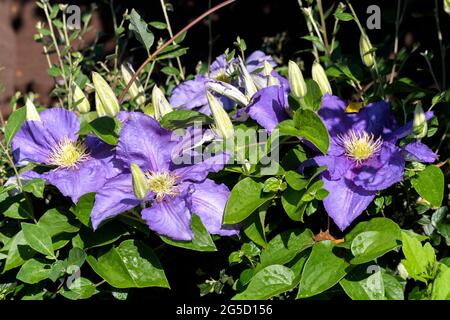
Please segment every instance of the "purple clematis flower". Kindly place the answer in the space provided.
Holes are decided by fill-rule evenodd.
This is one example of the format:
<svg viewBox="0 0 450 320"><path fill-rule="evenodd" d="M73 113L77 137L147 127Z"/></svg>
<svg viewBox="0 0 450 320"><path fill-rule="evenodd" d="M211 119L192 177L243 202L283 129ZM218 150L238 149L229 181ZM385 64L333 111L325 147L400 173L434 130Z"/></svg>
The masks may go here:
<svg viewBox="0 0 450 320"><path fill-rule="evenodd" d="M322 99L322 106L318 113L324 122L329 132L330 138L330 146L327 155L316 157L306 162L303 166L314 164L320 166L327 165L327 169L322 175L325 189L329 190L329 195L323 200L324 206L329 215L342 231L349 226L370 204L378 191L385 189L402 180L404 172L405 160L409 161L434 162L438 156L425 145L418 141L413 142L401 148L397 144L398 140L410 134L413 128L412 121L401 127L397 127L391 112L389 103L384 101L369 104L357 113L346 113L346 103L337 97L326 94ZM426 115L428 121L433 115L429 111Z"/></svg>
<svg viewBox="0 0 450 320"><path fill-rule="evenodd" d="M223 155L215 156L192 165L180 165L175 163L182 149L179 144L183 139L173 139L170 131L163 129L155 119L141 113L130 113L121 131L117 148L117 157L124 162L128 169L118 176L108 181L103 188L98 191L95 198L95 202L91 215L92 224L95 230L104 221L141 204L141 200L137 199L133 191L132 178L130 171L131 164L137 164L145 174L149 192L144 202L152 201L150 206L142 210L141 214L151 230L177 240L192 240L191 217L193 213L198 215L209 233L227 236L238 234L237 226L222 226L223 213L230 191L225 185L216 183L207 178L208 173L220 171L226 162Z"/></svg>
<svg viewBox="0 0 450 320"><path fill-rule="evenodd" d="M233 73L233 66L234 60L230 62L226 62L226 55L222 54L216 58L210 67L210 71L208 75L196 75L194 79L186 81L176 87L173 92L169 100L170 104L175 108L194 109L198 109L201 113L210 114L210 110L208 106L208 102L206 96L206 83L211 80L215 80L227 82L231 81L230 75ZM266 55L261 51L255 51L246 60L247 67L250 72L254 72L263 66L264 61L267 60L270 64L274 66L276 65L272 58L272 57ZM233 105L232 101L223 97L222 102L225 109L230 109Z"/></svg>
<svg viewBox="0 0 450 320"><path fill-rule="evenodd" d="M12 148L15 161L18 166L31 162L53 167L55 168L42 174L32 171L28 171L23 174L25 178L42 178L48 183L57 187L64 196L69 196L75 204L81 196L87 193L95 192L103 186L107 179L115 176L120 172L111 147L96 137L88 136L83 143L77 139L80 126L78 118L73 112L59 108L51 108L40 113L41 121L25 121L21 128L12 140Z"/></svg>

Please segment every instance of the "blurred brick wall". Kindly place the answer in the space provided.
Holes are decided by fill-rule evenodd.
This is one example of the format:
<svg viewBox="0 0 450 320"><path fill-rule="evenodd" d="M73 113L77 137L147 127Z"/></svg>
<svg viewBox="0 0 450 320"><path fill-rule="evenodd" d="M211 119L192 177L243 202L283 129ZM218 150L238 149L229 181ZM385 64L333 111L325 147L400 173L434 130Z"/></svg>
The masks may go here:
<svg viewBox="0 0 450 320"><path fill-rule="evenodd" d="M32 91L39 93L40 96L39 101L44 104L49 102L48 93L51 89L54 81L47 74L47 63L45 57L42 52L42 47L32 39L35 32L35 25L39 19L37 15L37 9L34 1L4 0L0 0L0 66L4 68L0 73L0 82L5 86L5 90L0 97L0 106L3 114L7 114L9 110L8 102L11 96L18 90L24 93Z"/></svg>

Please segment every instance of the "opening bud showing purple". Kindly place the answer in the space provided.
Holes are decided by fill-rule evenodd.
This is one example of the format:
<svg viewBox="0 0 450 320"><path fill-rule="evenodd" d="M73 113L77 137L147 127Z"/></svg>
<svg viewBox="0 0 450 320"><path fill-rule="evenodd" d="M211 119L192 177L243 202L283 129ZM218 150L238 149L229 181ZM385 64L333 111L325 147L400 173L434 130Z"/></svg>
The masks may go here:
<svg viewBox="0 0 450 320"><path fill-rule="evenodd" d="M142 85L138 79L135 79L128 92L129 96L140 106L141 106L145 105L146 101L145 93L144 89ZM134 73L135 73L131 65L132 64L122 64L121 66L121 70L122 76L126 84L130 83L129 82L132 78Z"/></svg>
<svg viewBox="0 0 450 320"><path fill-rule="evenodd" d="M234 129L233 125L229 116L218 99L214 95L207 91L207 98L210 108L212 112L215 124L215 131L218 136L223 139L228 139L234 136Z"/></svg>
<svg viewBox="0 0 450 320"><path fill-rule="evenodd" d="M209 81L206 86L208 91L209 90L215 92L228 98L240 105L244 107L246 107L248 104L250 100L237 88L232 85L225 82L219 81Z"/></svg>
<svg viewBox="0 0 450 320"><path fill-rule="evenodd" d="M88 113L90 110L90 104L87 98L84 93L79 86L75 83L73 83L73 102L76 106L76 109L81 113Z"/></svg>
<svg viewBox="0 0 450 320"><path fill-rule="evenodd" d="M131 168L132 178L133 191L135 196L140 200L144 200L147 196L149 191L147 180L147 179L144 173L137 164L133 163L132 163L130 167Z"/></svg>
<svg viewBox="0 0 450 320"><path fill-rule="evenodd" d="M363 64L367 67L370 68L374 65L375 61L375 57L374 50L370 41L370 40L367 35L363 34L361 34L359 45L360 53Z"/></svg>
<svg viewBox="0 0 450 320"><path fill-rule="evenodd" d="M106 81L101 75L96 72L92 72L92 77L95 91L98 96L98 101L101 102L105 115L111 117L115 117L120 110L119 103L117 98L113 91Z"/></svg>
<svg viewBox="0 0 450 320"><path fill-rule="evenodd" d="M304 97L307 93L307 87L304 78L298 64L290 60L288 66L288 77L291 90L291 91L295 97L300 98Z"/></svg>
<svg viewBox="0 0 450 320"><path fill-rule="evenodd" d="M324 95L327 93L332 94L332 91L331 86L326 75L325 71L319 62L315 61L313 64L312 69L312 76L313 80L317 83L321 91L322 95Z"/></svg>
<svg viewBox="0 0 450 320"><path fill-rule="evenodd" d="M413 134L415 138L419 139L423 138L427 135L428 127L426 118L425 113L422 107L420 102L416 104L414 113L413 124Z"/></svg>
<svg viewBox="0 0 450 320"><path fill-rule="evenodd" d="M155 119L159 121L165 115L173 111L173 109L161 90L160 90L158 86L154 85L152 92L152 102L154 110Z"/></svg>
<svg viewBox="0 0 450 320"><path fill-rule="evenodd" d="M254 82L241 57L239 57L238 60L238 68L239 76L244 88L246 97L249 99L257 92L257 88Z"/></svg>
<svg viewBox="0 0 450 320"><path fill-rule="evenodd" d="M25 106L26 108L26 120L31 121L41 121L41 119L37 110L35 106L30 98L28 98L27 97Z"/></svg>

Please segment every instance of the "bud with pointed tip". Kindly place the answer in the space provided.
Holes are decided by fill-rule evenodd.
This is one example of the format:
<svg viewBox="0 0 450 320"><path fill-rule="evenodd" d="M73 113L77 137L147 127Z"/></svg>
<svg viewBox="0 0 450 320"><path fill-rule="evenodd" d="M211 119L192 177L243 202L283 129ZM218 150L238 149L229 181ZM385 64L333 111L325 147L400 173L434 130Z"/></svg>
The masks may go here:
<svg viewBox="0 0 450 320"><path fill-rule="evenodd" d="M208 91L209 90L215 92L228 98L242 106L245 107L249 104L249 99L238 89L232 85L225 82L219 81L209 81L206 86Z"/></svg>
<svg viewBox="0 0 450 320"><path fill-rule="evenodd" d="M90 104L87 98L84 93L79 86L75 83L74 82L73 101L75 103L77 103L76 108L80 113L88 113L90 110Z"/></svg>
<svg viewBox="0 0 450 320"><path fill-rule="evenodd" d="M415 138L419 139L423 138L427 135L428 127L425 114L423 109L421 105L421 103L417 103L415 109L414 113L413 126L413 134Z"/></svg>
<svg viewBox="0 0 450 320"><path fill-rule="evenodd" d="M98 96L99 101L100 101L106 115L110 117L115 117L120 110L119 103L116 96L111 88L106 81L101 75L96 72L92 72L92 77L95 91Z"/></svg>
<svg viewBox="0 0 450 320"><path fill-rule="evenodd" d="M140 106L141 106L145 105L146 101L144 88L137 78L132 84L128 92L131 98L135 100L136 103ZM130 83L129 82L132 78L134 73L135 73L131 65L129 63L128 65L122 64L121 66L121 70L122 76L126 84Z"/></svg>
<svg viewBox="0 0 450 320"><path fill-rule="evenodd" d="M159 121L165 115L173 111L173 109L169 102L167 100L162 91L155 85L154 86L152 92L152 102L154 110L155 118L155 119Z"/></svg>
<svg viewBox="0 0 450 320"><path fill-rule="evenodd" d="M97 93L95 93L95 99L96 109L98 117L102 117L107 116L106 112L100 99Z"/></svg>
<svg viewBox="0 0 450 320"><path fill-rule="evenodd" d="M239 57L238 60L238 64L239 76L245 90L245 94L249 100L257 91L257 89L255 84L241 57Z"/></svg>
<svg viewBox="0 0 450 320"><path fill-rule="evenodd" d="M273 66L266 60L264 60L263 65L263 74L266 76L270 76L273 70Z"/></svg>
<svg viewBox="0 0 450 320"><path fill-rule="evenodd" d="M207 97L210 108L212 112L215 124L216 129L216 133L223 139L228 139L234 136L234 128L228 114L224 109L220 102L214 95L207 91Z"/></svg>
<svg viewBox="0 0 450 320"><path fill-rule="evenodd" d="M298 64L290 60L288 66L288 77L291 91L295 97L301 98L305 96L307 93L307 87L304 78Z"/></svg>
<svg viewBox="0 0 450 320"><path fill-rule="evenodd" d="M321 91L322 95L324 95L327 93L332 94L332 90L329 82L324 69L323 68L320 64L320 63L316 61L316 62L313 63L312 70L312 76L313 80L317 83Z"/></svg>
<svg viewBox="0 0 450 320"><path fill-rule="evenodd" d="M131 164L132 182L134 195L140 200L143 200L147 197L148 193L148 188L147 179L144 173L137 164L133 163Z"/></svg>
<svg viewBox="0 0 450 320"><path fill-rule="evenodd" d="M375 61L375 56L371 42L367 35L363 34L361 34L359 45L360 53L363 64L367 67L370 68L374 65Z"/></svg>
<svg viewBox="0 0 450 320"><path fill-rule="evenodd" d="M41 121L40 115L39 114L35 106L30 98L27 98L26 101L26 120L31 121Z"/></svg>
<svg viewBox="0 0 450 320"><path fill-rule="evenodd" d="M279 86L280 84L279 80L275 77L272 75L273 67L267 60L264 60L263 67L264 65L263 71L263 75L267 77L267 86ZM256 87L258 87L258 86L255 81ZM256 80L255 79L253 76L253 80Z"/></svg>

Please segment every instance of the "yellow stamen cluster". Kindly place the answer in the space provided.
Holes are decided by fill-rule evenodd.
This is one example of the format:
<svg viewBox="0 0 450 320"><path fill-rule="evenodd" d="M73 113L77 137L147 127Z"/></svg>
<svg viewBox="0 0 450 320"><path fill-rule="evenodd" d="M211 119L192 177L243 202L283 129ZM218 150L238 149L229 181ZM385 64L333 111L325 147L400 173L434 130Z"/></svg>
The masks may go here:
<svg viewBox="0 0 450 320"><path fill-rule="evenodd" d="M352 130L347 133L347 135L340 138L342 142L343 146L345 150L345 154L359 164L368 159L375 154L379 152L383 143L381 136L376 140L373 134L369 134L364 131L358 131Z"/></svg>
<svg viewBox="0 0 450 320"><path fill-rule="evenodd" d="M69 169L78 169L78 164L84 161L89 159L89 154L83 142L74 141L67 138L63 138L52 150L49 156L49 163L56 166L60 168Z"/></svg>
<svg viewBox="0 0 450 320"><path fill-rule="evenodd" d="M219 72L213 76L213 79L219 81L226 82L226 83L230 82L230 80L229 75L228 77L226 73L224 70Z"/></svg>
<svg viewBox="0 0 450 320"><path fill-rule="evenodd" d="M166 195L173 197L177 195L178 193L177 187L175 186L177 177L168 172L164 171L162 172L148 172L146 173L148 189L149 190L156 194L156 200L159 201L163 200Z"/></svg>

